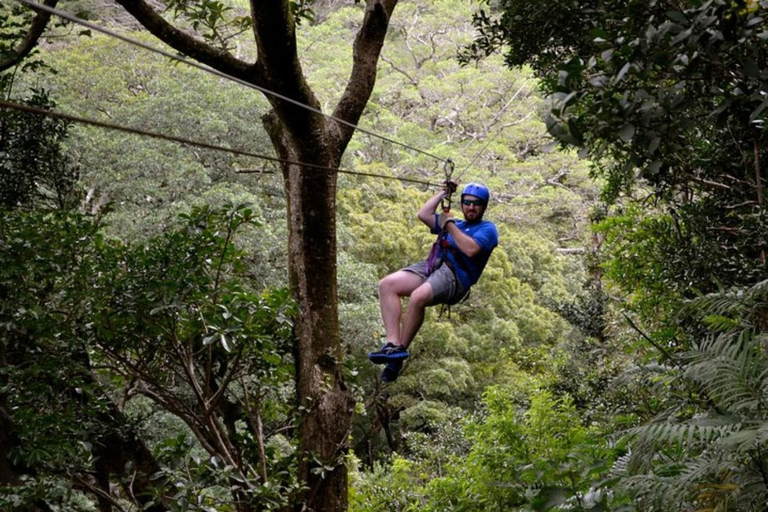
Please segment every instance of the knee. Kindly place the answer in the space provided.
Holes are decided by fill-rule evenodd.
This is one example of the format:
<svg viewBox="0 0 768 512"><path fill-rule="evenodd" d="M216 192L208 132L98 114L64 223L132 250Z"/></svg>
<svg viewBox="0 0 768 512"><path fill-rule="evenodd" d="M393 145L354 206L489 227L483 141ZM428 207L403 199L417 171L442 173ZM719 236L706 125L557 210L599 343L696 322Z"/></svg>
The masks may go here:
<svg viewBox="0 0 768 512"><path fill-rule="evenodd" d="M394 287L396 283L396 280L393 275L388 275L381 279L378 286L379 294L387 294L394 293Z"/></svg>

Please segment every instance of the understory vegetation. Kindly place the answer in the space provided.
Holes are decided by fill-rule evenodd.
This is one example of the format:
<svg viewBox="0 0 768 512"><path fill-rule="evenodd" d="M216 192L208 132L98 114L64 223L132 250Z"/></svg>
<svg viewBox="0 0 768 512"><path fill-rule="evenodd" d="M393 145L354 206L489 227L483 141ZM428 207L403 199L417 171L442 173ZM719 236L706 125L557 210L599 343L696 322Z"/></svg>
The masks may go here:
<svg viewBox="0 0 768 512"><path fill-rule="evenodd" d="M385 386L365 356L383 341L376 286L383 276L425 257L434 238L415 215L435 189L398 178L441 183L445 168L426 155L358 131L342 158L337 190L338 294L344 376L355 401L346 465L351 511L582 511L763 510L768 502L768 222L764 201L767 2L620 2L609 0L552 4L508 0L487 3L418 0L397 5L380 59L378 77L360 126L456 163L452 178L486 183L493 194L486 216L498 225L500 243L469 300L446 311L431 307L398 381ZM236 155L0 108L0 510L155 511L301 510L297 431L307 408L296 401L295 321L302 312L291 296L288 278L286 198L279 166L241 153L274 154L261 120L271 105L256 91L71 24L58 23L30 58L0 75L0 99L238 150ZM363 7L356 2L294 2L303 68L325 111L335 105L351 69L352 38ZM186 19L192 32L218 9L232 18L231 34L217 32L238 55L256 54L241 32L248 3L236 0L211 5ZM75 0L63 6L149 44L159 45L102 0ZM30 14L17 5L0 14L3 53L17 45ZM316 459L311 472L323 475L335 469Z"/></svg>

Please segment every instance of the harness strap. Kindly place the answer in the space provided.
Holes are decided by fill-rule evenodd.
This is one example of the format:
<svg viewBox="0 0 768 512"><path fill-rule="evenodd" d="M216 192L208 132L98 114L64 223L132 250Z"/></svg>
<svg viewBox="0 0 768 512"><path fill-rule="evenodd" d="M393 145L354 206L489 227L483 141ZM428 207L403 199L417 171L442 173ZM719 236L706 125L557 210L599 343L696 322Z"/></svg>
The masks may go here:
<svg viewBox="0 0 768 512"><path fill-rule="evenodd" d="M438 317L438 320L442 319L444 313L447 312L447 318L450 319L451 317L451 306L458 305L462 304L468 300L471 292L471 286L465 292L460 299L456 302L452 304L442 304Z"/></svg>

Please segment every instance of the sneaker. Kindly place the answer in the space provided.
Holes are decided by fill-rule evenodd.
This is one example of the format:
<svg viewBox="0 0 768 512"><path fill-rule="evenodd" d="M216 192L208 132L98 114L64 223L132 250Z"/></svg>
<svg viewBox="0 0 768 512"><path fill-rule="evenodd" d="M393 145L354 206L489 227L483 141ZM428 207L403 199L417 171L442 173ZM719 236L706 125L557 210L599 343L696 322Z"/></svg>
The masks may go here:
<svg viewBox="0 0 768 512"><path fill-rule="evenodd" d="M369 360L375 364L385 364L391 361L400 361L410 356L404 347L387 342L382 348L377 351L369 353L368 356Z"/></svg>
<svg viewBox="0 0 768 512"><path fill-rule="evenodd" d="M393 360L387 364L382 372L381 377L381 382L387 383L394 382L398 377L403 365L403 359Z"/></svg>

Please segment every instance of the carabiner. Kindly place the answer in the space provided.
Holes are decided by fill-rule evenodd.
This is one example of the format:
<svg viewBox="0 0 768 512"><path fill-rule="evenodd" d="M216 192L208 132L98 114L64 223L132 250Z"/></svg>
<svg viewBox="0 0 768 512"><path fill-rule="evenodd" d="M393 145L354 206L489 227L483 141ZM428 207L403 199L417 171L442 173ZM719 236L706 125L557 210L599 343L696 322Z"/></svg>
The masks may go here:
<svg viewBox="0 0 768 512"><path fill-rule="evenodd" d="M451 176L454 170L455 166L453 161L449 158L447 160L446 158L444 165L444 169L446 180L446 181L450 181L451 180Z"/></svg>

